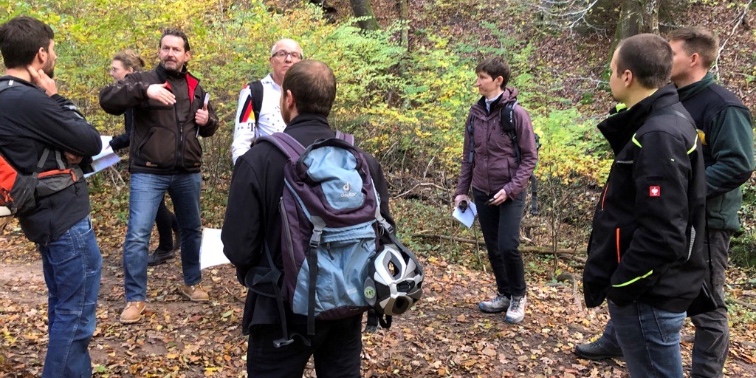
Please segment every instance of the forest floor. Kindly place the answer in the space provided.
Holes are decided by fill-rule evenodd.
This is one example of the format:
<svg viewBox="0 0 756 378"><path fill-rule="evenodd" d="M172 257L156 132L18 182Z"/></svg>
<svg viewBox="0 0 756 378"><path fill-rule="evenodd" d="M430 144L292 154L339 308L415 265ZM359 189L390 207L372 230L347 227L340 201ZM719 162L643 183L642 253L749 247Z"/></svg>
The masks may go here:
<svg viewBox="0 0 756 378"><path fill-rule="evenodd" d="M503 321L503 315L483 314L477 310L477 302L490 296L494 285L491 273L448 262L442 257L424 258L426 275L424 299L406 316L395 318L393 327L363 334L363 377L628 377L626 368L621 359L595 362L578 359L571 353L576 344L592 341L599 336L608 317L605 307L585 309L579 283L551 281L549 261L533 255L525 255L529 301L524 322L514 326ZM111 215L97 214L94 222L103 256L102 282L97 313L98 324L90 348L96 377L245 377L246 341L240 328L245 289L236 282L234 269L227 265L205 269L203 285L210 293L212 301L200 304L184 301L176 289L181 282L180 259L149 269L148 308L141 323L122 326L117 319L124 305L121 250L125 226L122 201ZM15 223L0 234L0 377L39 377L47 345L46 291L39 254L31 243L27 242ZM611 97L601 85L611 42L611 31L582 36L566 31L558 33L536 33L526 13L519 20L506 13L498 24L537 44L533 65L535 81L560 76L562 92L550 94L571 100L558 106L574 106L588 114L600 114L610 107ZM714 8L695 3L684 24L700 24L718 31L727 45L718 64L723 84L732 89L752 109L756 109L756 93L752 77L756 71L751 25L756 21L753 9L740 21L738 8L719 1ZM728 272L728 297L730 305L731 341L725 377L756 377L756 313L753 309L756 293L751 282L753 272L733 267ZM410 7L411 29L446 30L452 38L481 35L481 43L491 43L479 20L496 21L498 2L486 4L470 0L455 2L413 0ZM373 0L374 9L382 22L397 18L394 0ZM687 321L681 342L685 367L689 368L693 329ZM117 192L94 193L92 201L103 208L124 198ZM566 259L561 268L580 278L581 266ZM349 9L347 0L337 0L337 9ZM584 93L592 93L592 101L584 101ZM312 368L304 376L314 377Z"/></svg>
<svg viewBox="0 0 756 378"><path fill-rule="evenodd" d="M424 259L426 272L424 298L407 316L395 317L392 328L363 334L364 350L362 356L363 377L628 377L622 360L595 362L578 359L572 353L576 344L592 341L600 334L608 317L605 308L587 310L582 304L582 293L570 282L553 282L547 278L545 263L527 254L528 303L525 320L517 325L505 323L502 314L484 314L477 310L478 301L491 296L492 274L449 263L439 258ZM203 286L210 291L211 301L207 303L186 302L178 293L177 286L181 281L180 259L148 269L148 308L142 321L132 325L119 324L118 317L124 305L120 242L114 237L100 237L100 244L104 257L96 329L90 348L96 377L245 377L246 338L242 336L240 327L243 305L244 289L236 282L234 269L228 264L203 270ZM0 236L0 248L3 252L0 262L0 377L35 377L40 375L47 345L46 292L39 255L17 230L11 229ZM726 371L726 377L756 377L756 324L753 313L731 309L731 344ZM734 284L727 293L733 299L753 302L756 292ZM686 369L689 365L693 327L688 323L683 332L682 350ZM748 279L739 269L730 269L727 282L742 283ZM97 235L108 235L117 230L96 224ZM316 376L309 368L305 377Z"/></svg>

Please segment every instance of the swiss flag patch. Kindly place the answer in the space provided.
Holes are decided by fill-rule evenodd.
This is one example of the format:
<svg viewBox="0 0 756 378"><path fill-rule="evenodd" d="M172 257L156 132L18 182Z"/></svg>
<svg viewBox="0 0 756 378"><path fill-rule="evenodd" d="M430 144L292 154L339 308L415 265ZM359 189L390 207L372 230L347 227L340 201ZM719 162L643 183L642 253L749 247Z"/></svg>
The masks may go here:
<svg viewBox="0 0 756 378"><path fill-rule="evenodd" d="M649 196L652 197L660 197L661 193L661 191L660 186L650 186L649 189Z"/></svg>

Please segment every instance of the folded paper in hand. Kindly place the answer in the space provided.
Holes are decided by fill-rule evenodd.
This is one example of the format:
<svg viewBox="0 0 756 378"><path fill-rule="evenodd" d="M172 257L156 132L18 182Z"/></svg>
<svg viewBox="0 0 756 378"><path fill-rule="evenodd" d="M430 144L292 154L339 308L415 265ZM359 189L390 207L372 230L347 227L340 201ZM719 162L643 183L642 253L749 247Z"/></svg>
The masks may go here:
<svg viewBox="0 0 756 378"><path fill-rule="evenodd" d="M92 164L93 172L87 173L86 172L85 177L88 177L113 165L120 161L120 157L114 152L109 143L112 139L112 136L101 136L102 144L102 149L100 153L92 157Z"/></svg>
<svg viewBox="0 0 756 378"><path fill-rule="evenodd" d="M477 214L477 209L474 203L468 201L468 206L466 210L462 211L459 207L455 207L452 215L456 219L462 223L468 228L471 227Z"/></svg>
<svg viewBox="0 0 756 378"><path fill-rule="evenodd" d="M224 247L221 238L221 229L205 228L203 230L200 252L200 260L201 270L213 266L224 264L230 264L230 262L223 252Z"/></svg>

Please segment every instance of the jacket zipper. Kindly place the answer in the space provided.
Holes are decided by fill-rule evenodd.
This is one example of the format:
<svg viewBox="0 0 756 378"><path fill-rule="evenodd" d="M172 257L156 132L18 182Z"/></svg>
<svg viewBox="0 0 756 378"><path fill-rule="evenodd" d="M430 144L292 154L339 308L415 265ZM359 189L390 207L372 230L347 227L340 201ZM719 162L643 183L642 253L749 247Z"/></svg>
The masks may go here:
<svg viewBox="0 0 756 378"><path fill-rule="evenodd" d="M184 168L183 155L183 146L184 142L183 137L183 125L179 123L179 137L177 149L177 168L179 167ZM174 115L176 123L178 123L178 115L176 106L174 104ZM191 111L191 104L190 106L190 113Z"/></svg>
<svg viewBox="0 0 756 378"><path fill-rule="evenodd" d="M619 227L617 227L615 232L616 234L616 247L617 261L619 265L621 258L621 251L620 253L621 247L620 249L621 232Z"/></svg>

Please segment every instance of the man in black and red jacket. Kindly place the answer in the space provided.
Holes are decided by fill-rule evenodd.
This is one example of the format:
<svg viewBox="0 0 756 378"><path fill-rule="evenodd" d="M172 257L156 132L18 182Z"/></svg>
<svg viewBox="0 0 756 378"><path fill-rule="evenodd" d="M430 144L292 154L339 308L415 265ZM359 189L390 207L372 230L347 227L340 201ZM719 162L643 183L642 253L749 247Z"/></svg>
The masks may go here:
<svg viewBox="0 0 756 378"><path fill-rule="evenodd" d="M159 44L159 65L150 71L132 73L122 80L103 88L100 93L100 105L108 113L118 115L133 108L134 121L129 154L130 188L129 221L124 248L124 277L127 304L119 319L123 323L134 323L139 321L145 308L149 238L159 203L166 191L171 195L181 234L181 251L184 282L179 288L180 293L191 301L208 301L209 295L200 287L201 277L199 254L201 235L200 202L202 148L198 137L211 137L218 128L218 120L199 81L187 71L186 64L192 56L187 36L181 30L169 29L164 31Z"/></svg>

